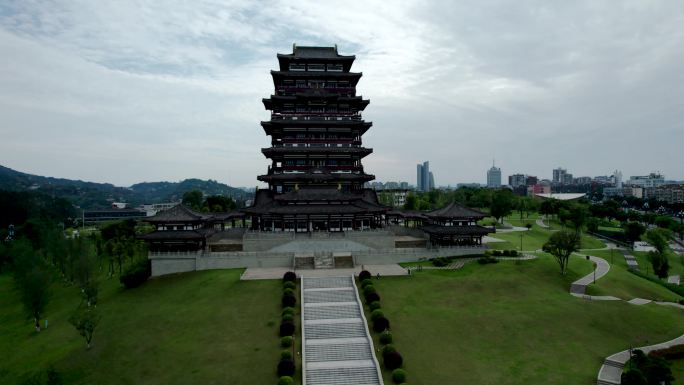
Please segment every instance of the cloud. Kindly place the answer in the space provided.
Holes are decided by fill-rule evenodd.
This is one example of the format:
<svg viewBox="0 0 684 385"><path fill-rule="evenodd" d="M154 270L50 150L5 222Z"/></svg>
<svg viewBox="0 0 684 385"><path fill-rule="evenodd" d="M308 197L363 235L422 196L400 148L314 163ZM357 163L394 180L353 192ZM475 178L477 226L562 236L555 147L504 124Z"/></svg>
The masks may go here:
<svg viewBox="0 0 684 385"><path fill-rule="evenodd" d="M0 7L0 104L1 164L29 172L128 185L142 180L210 178L242 186L256 185L256 175L265 173L267 162L258 151L270 143L258 123L269 118L260 100L273 92L269 70L277 66L276 52L287 52L293 44L338 45L341 52L358 56L354 69L365 73L358 91L372 100L363 117L375 123L363 140L376 151L365 160L366 170L382 180L415 180L415 164L429 159L438 185L469 181L482 181L493 156L506 174L522 172L549 178L552 167L563 165L576 175L597 175L621 168L627 175L659 170L672 178L684 179L679 144L684 142L681 103L683 91L684 4L654 1L625 1L618 4L587 1L552 3L544 1L386 2L115 1L35 1L8 2Z"/></svg>

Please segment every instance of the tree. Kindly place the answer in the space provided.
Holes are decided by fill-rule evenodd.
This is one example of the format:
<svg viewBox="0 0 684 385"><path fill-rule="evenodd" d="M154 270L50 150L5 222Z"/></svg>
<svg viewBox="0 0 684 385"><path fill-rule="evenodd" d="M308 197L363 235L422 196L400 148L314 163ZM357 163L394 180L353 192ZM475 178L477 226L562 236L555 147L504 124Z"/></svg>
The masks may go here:
<svg viewBox="0 0 684 385"><path fill-rule="evenodd" d="M646 238L655 249L656 250L648 253L648 258L652 265L654 273L660 278L665 278L668 276L669 268L669 261L668 259L669 247L668 243L671 238L671 234L668 230L662 229L653 229L646 232Z"/></svg>
<svg viewBox="0 0 684 385"><path fill-rule="evenodd" d="M583 205L576 204L570 207L568 211L569 211L568 221L571 223L576 233L580 233L582 228L586 222L588 216L588 212L587 208Z"/></svg>
<svg viewBox="0 0 684 385"><path fill-rule="evenodd" d="M44 260L37 255L27 243L19 241L12 248L14 263L14 282L27 315L33 318L36 331L40 332L40 320L46 307L50 297L50 286L52 279L52 273Z"/></svg>
<svg viewBox="0 0 684 385"><path fill-rule="evenodd" d="M417 210L418 206L418 200L415 194L411 193L409 193L406 198L405 204L404 205L404 209L407 210Z"/></svg>
<svg viewBox="0 0 684 385"><path fill-rule="evenodd" d="M203 201L203 193L198 190L194 190L183 193L182 204L183 204L197 211L201 210Z"/></svg>
<svg viewBox="0 0 684 385"><path fill-rule="evenodd" d="M81 336L83 336L86 341L87 347L89 349L91 345L92 338L95 330L100 320L100 317L95 307L85 307L79 306L69 320L70 323L74 326Z"/></svg>
<svg viewBox="0 0 684 385"><path fill-rule="evenodd" d="M490 210L491 215L499 221L503 222L503 217L510 215L513 207L513 199L514 197L511 191L507 189L501 189L494 192L491 203Z"/></svg>
<svg viewBox="0 0 684 385"><path fill-rule="evenodd" d="M627 222L623 224L624 234L628 241L632 244L638 240L639 240L646 230L646 228L641 224L637 222Z"/></svg>
<svg viewBox="0 0 684 385"><path fill-rule="evenodd" d="M544 251L554 256L560 266L561 274L565 276L570 255L579 249L580 243L579 233L562 230L552 234L547 242L543 246Z"/></svg>
<svg viewBox="0 0 684 385"><path fill-rule="evenodd" d="M586 224L587 226L587 230L590 232L597 232L600 224L599 219L595 217L589 217Z"/></svg>

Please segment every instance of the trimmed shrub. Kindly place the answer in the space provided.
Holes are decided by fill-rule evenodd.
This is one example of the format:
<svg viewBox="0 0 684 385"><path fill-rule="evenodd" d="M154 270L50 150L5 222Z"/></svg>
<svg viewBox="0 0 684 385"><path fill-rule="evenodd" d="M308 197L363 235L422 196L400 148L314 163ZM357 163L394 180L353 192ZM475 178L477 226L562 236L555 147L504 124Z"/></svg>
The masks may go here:
<svg viewBox="0 0 684 385"><path fill-rule="evenodd" d="M376 290L374 286L373 285L369 285L365 287L364 286L363 290L364 296L366 296L372 293L376 293Z"/></svg>
<svg viewBox="0 0 684 385"><path fill-rule="evenodd" d="M447 265L448 265L448 259L447 259L443 257L439 257L432 259L432 264L437 267L443 267Z"/></svg>
<svg viewBox="0 0 684 385"><path fill-rule="evenodd" d="M296 284L294 282L290 281L285 281L283 285L283 288L286 289L292 289L292 290L296 289Z"/></svg>
<svg viewBox="0 0 684 385"><path fill-rule="evenodd" d="M380 317L379 317L373 321L373 329L374 331L379 333L389 329L390 325L390 323L388 319L383 316L382 316Z"/></svg>
<svg viewBox="0 0 684 385"><path fill-rule="evenodd" d="M478 258L478 260L477 260L479 264L483 265L488 263L489 258L485 257L480 257L482 258Z"/></svg>
<svg viewBox="0 0 684 385"><path fill-rule="evenodd" d="M295 273L291 271L289 271L284 274L283 279L284 282L295 282L297 277Z"/></svg>
<svg viewBox="0 0 684 385"><path fill-rule="evenodd" d="M492 255L495 256L501 256L502 254L502 252L498 250L493 250L493 251Z"/></svg>
<svg viewBox="0 0 684 385"><path fill-rule="evenodd" d="M361 282L361 287L364 288L367 286L372 285L373 283L371 279L366 279Z"/></svg>
<svg viewBox="0 0 684 385"><path fill-rule="evenodd" d="M287 360L283 359L278 363L277 372L277 373L279 377L286 376L292 377L295 373L296 367L295 369L295 364L293 360Z"/></svg>
<svg viewBox="0 0 684 385"><path fill-rule="evenodd" d="M151 264L150 260L146 259L142 259L132 264L126 268L122 274L119 279L126 289L134 288L139 286L145 282L151 275Z"/></svg>
<svg viewBox="0 0 684 385"><path fill-rule="evenodd" d="M679 359L684 358L684 343L679 345L675 345L668 348L661 349L649 352L649 356L660 357L669 360L675 360Z"/></svg>
<svg viewBox="0 0 684 385"><path fill-rule="evenodd" d="M393 370L401 367L403 363L403 358L399 352L394 351L383 355L383 361L385 368L389 370Z"/></svg>
<svg viewBox="0 0 684 385"><path fill-rule="evenodd" d="M396 352L396 347L395 349L394 345L388 344L384 346L383 347L381 350L383 357L388 354L392 352Z"/></svg>
<svg viewBox="0 0 684 385"><path fill-rule="evenodd" d="M518 251L516 250L511 250L510 253L510 255L514 257L518 256Z"/></svg>
<svg viewBox="0 0 684 385"><path fill-rule="evenodd" d="M283 321L280 325L280 328L279 333L280 337L288 336L292 336L293 335L295 330L295 326L293 322L287 322Z"/></svg>
<svg viewBox="0 0 684 385"><path fill-rule="evenodd" d="M370 310L373 311L381 308L380 302L376 301L372 302L368 305Z"/></svg>
<svg viewBox="0 0 684 385"><path fill-rule="evenodd" d="M371 293L365 296L364 295L366 303L369 304L371 303L380 301L380 296L376 293Z"/></svg>
<svg viewBox="0 0 684 385"><path fill-rule="evenodd" d="M294 383L294 381L292 377L288 376L281 376L279 380L278 385L293 385Z"/></svg>
<svg viewBox="0 0 684 385"><path fill-rule="evenodd" d="M391 333L388 331L383 331L379 338L380 343L384 345L388 345L392 343L393 342L393 338Z"/></svg>
<svg viewBox="0 0 684 385"><path fill-rule="evenodd" d="M283 306L286 307L294 307L296 304L296 297L293 295L288 295L284 294L281 301Z"/></svg>
<svg viewBox="0 0 684 385"><path fill-rule="evenodd" d="M281 338L281 347L286 348L288 348L292 346L293 342L293 337L291 336L285 336Z"/></svg>
<svg viewBox="0 0 684 385"><path fill-rule="evenodd" d="M294 316L295 314L295 309L292 307L285 307L282 311L282 313L281 313L283 316L287 314Z"/></svg>
<svg viewBox="0 0 684 385"><path fill-rule="evenodd" d="M364 270L360 272L358 278L359 276L359 280L363 281L371 278L371 276L370 272Z"/></svg>
<svg viewBox="0 0 684 385"><path fill-rule="evenodd" d="M375 321L377 319L381 317L384 317L384 314L381 309L377 309L373 311L372 312L370 316L371 321Z"/></svg>
<svg viewBox="0 0 684 385"><path fill-rule="evenodd" d="M406 372L405 370L401 369L396 369L392 371L392 381L396 384L400 384L405 382L407 377Z"/></svg>
<svg viewBox="0 0 684 385"><path fill-rule="evenodd" d="M290 295L295 296L295 291L293 289L289 288L285 288L283 291L283 294L286 295Z"/></svg>
<svg viewBox="0 0 684 385"><path fill-rule="evenodd" d="M292 352L289 350L284 350L282 351L281 352L281 360L284 359L292 359Z"/></svg>
<svg viewBox="0 0 684 385"><path fill-rule="evenodd" d="M293 322L294 320L294 316L290 314L284 314L281 319L281 321L286 322Z"/></svg>

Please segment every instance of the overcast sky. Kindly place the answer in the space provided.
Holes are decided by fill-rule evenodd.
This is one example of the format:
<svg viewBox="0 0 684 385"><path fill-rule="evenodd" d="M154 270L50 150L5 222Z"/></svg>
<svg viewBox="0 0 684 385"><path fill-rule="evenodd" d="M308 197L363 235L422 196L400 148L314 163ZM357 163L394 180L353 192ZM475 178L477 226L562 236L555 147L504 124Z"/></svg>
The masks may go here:
<svg viewBox="0 0 684 385"><path fill-rule="evenodd" d="M366 170L382 181L407 181L415 185L416 163L429 160L438 185L484 181L493 158L504 174L524 173L550 179L552 167L563 166L576 176L606 175L619 168L626 177L660 170L669 179L684 179L684 1L548 1L305 1L271 2L251 1L73 1L7 0L0 2L0 164L28 173L126 185L138 182L192 178L213 179L236 186L256 186L268 163L259 150L271 144L258 123L270 117L260 100L274 91L269 70L277 68L276 53L290 53L293 45L338 45L340 53L357 55L353 70L363 72L357 91L371 101L363 116L375 124L362 139L375 152L363 160Z"/></svg>

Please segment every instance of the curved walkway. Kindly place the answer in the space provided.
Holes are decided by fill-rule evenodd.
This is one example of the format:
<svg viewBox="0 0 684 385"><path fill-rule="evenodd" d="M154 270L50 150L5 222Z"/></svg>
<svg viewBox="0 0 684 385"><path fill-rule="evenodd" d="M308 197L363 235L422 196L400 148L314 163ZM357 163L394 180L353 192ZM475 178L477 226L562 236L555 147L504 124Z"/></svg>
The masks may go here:
<svg viewBox="0 0 684 385"><path fill-rule="evenodd" d="M631 354L630 350L625 350L614 354L606 358L599 372L597 380L597 385L617 385L621 384L621 375L626 362L630 359ZM671 346L684 344L684 335L683 335L672 340L658 344L637 348L647 354L652 351L671 347Z"/></svg>
<svg viewBox="0 0 684 385"><path fill-rule="evenodd" d="M543 222L544 218L543 217L539 217L535 222L539 227L545 228L549 228L550 227Z"/></svg>
<svg viewBox="0 0 684 385"><path fill-rule="evenodd" d="M589 259L594 262L596 267L594 271L571 284L570 294L576 297L591 300L600 300L621 301L621 299L613 296L593 296L584 294L588 285L606 275L611 268L607 261L601 258L589 255ZM600 369L597 378L597 385L619 385L621 382L621 376L625 363L629 360L630 356L629 349L607 357ZM682 336L667 342L640 348L646 353L655 350L661 349L675 345L684 344L684 334ZM638 298L634 298L625 302L635 305L642 305L650 303L660 305L676 307L684 310L684 305L671 302L661 302Z"/></svg>

